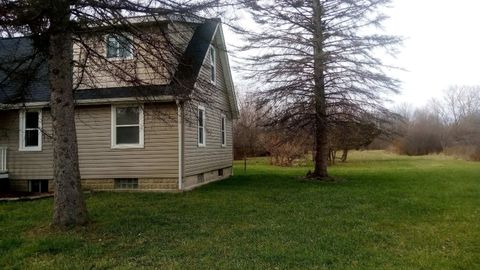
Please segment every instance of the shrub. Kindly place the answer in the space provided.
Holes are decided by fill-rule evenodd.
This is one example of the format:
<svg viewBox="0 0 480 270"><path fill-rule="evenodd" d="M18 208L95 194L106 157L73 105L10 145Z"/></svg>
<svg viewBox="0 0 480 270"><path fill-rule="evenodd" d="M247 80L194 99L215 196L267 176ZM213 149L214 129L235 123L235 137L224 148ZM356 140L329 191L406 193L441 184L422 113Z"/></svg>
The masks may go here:
<svg viewBox="0 0 480 270"><path fill-rule="evenodd" d="M480 146L476 145L456 145L458 146L454 146L445 148L444 153L447 155L449 155L468 160L475 161L480 161Z"/></svg>

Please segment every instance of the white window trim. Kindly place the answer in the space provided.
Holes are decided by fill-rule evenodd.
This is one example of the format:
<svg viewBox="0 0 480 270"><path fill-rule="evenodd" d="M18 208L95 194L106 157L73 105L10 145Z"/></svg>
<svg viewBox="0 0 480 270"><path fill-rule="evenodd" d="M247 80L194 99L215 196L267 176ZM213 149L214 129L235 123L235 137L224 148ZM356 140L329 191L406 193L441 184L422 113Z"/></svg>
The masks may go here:
<svg viewBox="0 0 480 270"><path fill-rule="evenodd" d="M19 151L29 151L33 152L38 151L42 151L42 143L43 139L42 128L42 112L41 108L36 110L20 110L19 117ZM26 118L26 113L27 111L32 112L38 112L38 118L39 116L38 123L38 146L25 146Z"/></svg>
<svg viewBox="0 0 480 270"><path fill-rule="evenodd" d="M226 147L227 145L227 124L226 117L223 113L221 116L220 131L221 129L221 142L224 142L220 145L223 147ZM222 130L222 126L223 124L223 128Z"/></svg>
<svg viewBox="0 0 480 270"><path fill-rule="evenodd" d="M133 44L130 44L131 48L131 55L128 57L108 57L108 44L109 40L108 40L111 35L115 35L116 34L113 33L105 35L104 45L105 47L105 51L104 55L105 59L106 59L110 61L117 61L128 60L132 60L134 57L134 51ZM124 35L130 40L133 38L129 35Z"/></svg>
<svg viewBox="0 0 480 270"><path fill-rule="evenodd" d="M210 74L210 82L214 85L216 85L217 77L217 73L216 75L217 70L216 65L217 58L216 54L216 50L214 46L210 45L210 50L209 52L211 73ZM214 77L212 81L212 71ZM213 58L212 56L213 54Z"/></svg>
<svg viewBox="0 0 480 270"><path fill-rule="evenodd" d="M198 106L197 113L197 139L198 147L206 147L206 111L204 106ZM201 109L203 112L203 128L202 126L203 132L203 141L201 144L199 141L200 138L199 133L200 126L199 125L198 116L199 118L198 114Z"/></svg>
<svg viewBox="0 0 480 270"><path fill-rule="evenodd" d="M144 108L143 104L123 104L121 105L112 105L111 108L111 149L127 149L144 148ZM139 107L139 144L116 144L117 135L116 128L117 128L116 121L116 109L124 107ZM130 125L133 126L138 126L136 125Z"/></svg>

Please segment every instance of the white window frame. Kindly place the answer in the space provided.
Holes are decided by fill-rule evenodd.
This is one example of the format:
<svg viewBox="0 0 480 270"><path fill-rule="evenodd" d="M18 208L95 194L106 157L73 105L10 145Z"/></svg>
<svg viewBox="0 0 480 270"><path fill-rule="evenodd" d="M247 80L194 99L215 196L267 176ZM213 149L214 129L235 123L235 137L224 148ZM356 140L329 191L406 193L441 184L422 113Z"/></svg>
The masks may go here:
<svg viewBox="0 0 480 270"><path fill-rule="evenodd" d="M126 57L118 57L120 56L112 57L108 57L108 51L109 39L111 36L115 36L115 34L111 33L113 34L109 34L105 35L105 58L112 61L121 60L129 60L133 59L134 55L133 44L130 43L132 42L129 42L130 48L130 56ZM129 35L124 35L128 40L129 41L133 38ZM118 40L115 42L119 43ZM118 34L117 35L118 37Z"/></svg>
<svg viewBox="0 0 480 270"><path fill-rule="evenodd" d="M140 148L144 148L144 108L143 104L123 104L119 105L112 105L111 108L111 149L123 149ZM119 127L134 127L139 126L139 144L116 144L117 138L117 134L116 113L116 108L124 108L127 107L139 107L139 125L122 125Z"/></svg>
<svg viewBox="0 0 480 270"><path fill-rule="evenodd" d="M226 147L227 145L227 131L226 124L227 126L226 116L222 114L221 117L220 129L221 133L221 145L222 147Z"/></svg>
<svg viewBox="0 0 480 270"><path fill-rule="evenodd" d="M216 70L217 72L216 63L217 59L216 54L216 50L214 46L210 45L210 49L209 53L211 73L210 74L210 82L214 85L216 85L217 77Z"/></svg>
<svg viewBox="0 0 480 270"><path fill-rule="evenodd" d="M204 106L198 106L197 113L196 118L197 116L197 139L198 147L206 147L206 111ZM203 113L202 122L203 126L200 126L199 119L199 112L202 111ZM200 142L200 129L204 130L203 131L203 142Z"/></svg>
<svg viewBox="0 0 480 270"><path fill-rule="evenodd" d="M19 117L19 151L42 151L42 140L43 142L42 135L42 118L43 120L42 113L42 109L32 109L27 110L23 109L25 110L20 110ZM26 124L26 112L37 112L38 114L38 126L37 130L38 134L38 145L36 146L26 146L25 143ZM28 129L31 130L33 129Z"/></svg>

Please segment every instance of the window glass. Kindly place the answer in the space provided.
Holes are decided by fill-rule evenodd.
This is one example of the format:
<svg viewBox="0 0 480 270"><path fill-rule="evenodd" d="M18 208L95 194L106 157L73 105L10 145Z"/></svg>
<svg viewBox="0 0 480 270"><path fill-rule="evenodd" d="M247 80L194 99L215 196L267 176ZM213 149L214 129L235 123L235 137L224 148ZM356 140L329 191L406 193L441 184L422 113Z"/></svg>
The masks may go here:
<svg viewBox="0 0 480 270"><path fill-rule="evenodd" d="M127 58L131 56L132 56L132 45L127 37L118 35L110 35L107 39L107 57L110 58Z"/></svg>
<svg viewBox="0 0 480 270"><path fill-rule="evenodd" d="M199 132L198 139L199 139L198 143L200 144L204 144L204 139L203 128L199 128Z"/></svg>
<svg viewBox="0 0 480 270"><path fill-rule="evenodd" d="M32 192L37 193L48 192L48 180L30 180L29 183L29 191Z"/></svg>
<svg viewBox="0 0 480 270"><path fill-rule="evenodd" d="M117 137L116 144L139 144L139 128L140 127L137 126L133 127L117 127Z"/></svg>
<svg viewBox="0 0 480 270"><path fill-rule="evenodd" d="M205 111L202 109L198 109L198 144L203 145L205 144Z"/></svg>
<svg viewBox="0 0 480 270"><path fill-rule="evenodd" d="M122 37L118 37L118 41L119 55L118 57L123 58L127 58L131 56L132 54L131 49L131 45L127 37L120 36Z"/></svg>
<svg viewBox="0 0 480 270"><path fill-rule="evenodd" d="M210 57L211 75L211 82L214 83L215 83L216 79L216 57L215 48L212 46L210 49Z"/></svg>
<svg viewBox="0 0 480 270"><path fill-rule="evenodd" d="M137 189L138 187L138 179L137 179L131 178L133 179L115 179L115 188L118 189Z"/></svg>
<svg viewBox="0 0 480 270"><path fill-rule="evenodd" d="M118 57L118 52L117 47L118 49L118 44L116 38L112 36L109 36L107 40L107 57L109 58Z"/></svg>
<svg viewBox="0 0 480 270"><path fill-rule="evenodd" d="M225 145L226 143L226 136L225 121L225 117L222 117L221 126L221 135L222 145Z"/></svg>
<svg viewBox="0 0 480 270"><path fill-rule="evenodd" d="M214 82L215 82L216 78L215 70L214 66L212 66L211 77L211 81Z"/></svg>
<svg viewBox="0 0 480 270"><path fill-rule="evenodd" d="M139 108L137 107L124 107L122 108L118 108L117 107L116 112L117 122L116 120L117 125L138 125L139 123Z"/></svg>
<svg viewBox="0 0 480 270"><path fill-rule="evenodd" d="M26 112L25 114L25 118L26 128L28 129L30 128L35 129L39 127L38 124L39 117L39 113L37 112Z"/></svg>
<svg viewBox="0 0 480 270"><path fill-rule="evenodd" d="M25 147L31 147L38 146L39 138L38 130L25 130Z"/></svg>
<svg viewBox="0 0 480 270"><path fill-rule="evenodd" d="M211 47L210 54L211 59L211 63L213 66L216 62L215 53L215 48L213 47Z"/></svg>
<svg viewBox="0 0 480 270"><path fill-rule="evenodd" d="M203 127L203 123L204 121L203 116L204 118L203 112L204 111L200 109L198 114L199 126L202 127Z"/></svg>

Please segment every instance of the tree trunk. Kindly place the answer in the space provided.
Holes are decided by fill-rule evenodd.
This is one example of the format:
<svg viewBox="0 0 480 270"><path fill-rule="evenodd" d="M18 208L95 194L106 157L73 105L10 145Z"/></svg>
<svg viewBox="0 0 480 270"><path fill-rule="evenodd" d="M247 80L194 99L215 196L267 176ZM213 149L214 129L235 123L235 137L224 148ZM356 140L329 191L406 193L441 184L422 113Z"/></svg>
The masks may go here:
<svg viewBox="0 0 480 270"><path fill-rule="evenodd" d="M330 151L329 149L329 154L330 154L329 158L330 162L331 165L335 165L336 159L336 150L332 149Z"/></svg>
<svg viewBox="0 0 480 270"><path fill-rule="evenodd" d="M314 178L328 178L328 174L327 170L329 150L328 149L326 105L324 69L323 34L323 29L321 20L323 12L321 4L319 0L313 0L312 3L313 12L314 40L314 77L315 87L314 91L315 101L315 160L315 167L314 172L310 176Z"/></svg>
<svg viewBox="0 0 480 270"><path fill-rule="evenodd" d="M341 161L342 162L346 162L348 157L348 149L344 149L342 154Z"/></svg>
<svg viewBox="0 0 480 270"><path fill-rule="evenodd" d="M246 173L247 169L247 158L246 149L244 149L244 173Z"/></svg>
<svg viewBox="0 0 480 270"><path fill-rule="evenodd" d="M48 63L50 92L50 99L53 133L54 210L53 219L53 225L61 227L80 225L86 224L88 220L86 207L81 188L78 155L77 137L76 136L72 68L72 36L67 29L68 25L64 20L60 22L52 22L51 29L48 58Z"/></svg>

